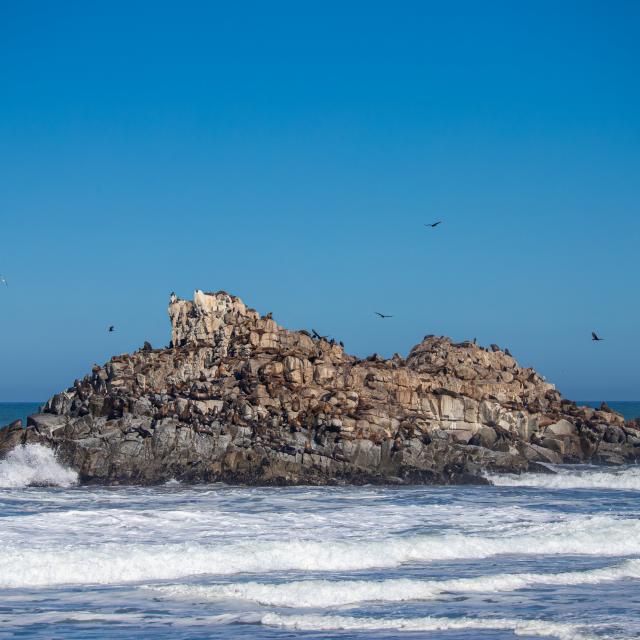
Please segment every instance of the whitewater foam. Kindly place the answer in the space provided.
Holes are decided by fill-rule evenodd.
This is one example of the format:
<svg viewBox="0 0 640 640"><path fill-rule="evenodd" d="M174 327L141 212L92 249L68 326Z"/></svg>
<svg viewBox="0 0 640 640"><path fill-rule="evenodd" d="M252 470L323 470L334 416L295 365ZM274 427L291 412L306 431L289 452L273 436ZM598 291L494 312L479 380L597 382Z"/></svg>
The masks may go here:
<svg viewBox="0 0 640 640"><path fill-rule="evenodd" d="M640 560L634 559L609 567L584 571L542 574L528 573L485 575L477 577L446 580L421 580L401 579L379 580L306 580L275 584L251 582L231 584L211 585L162 585L151 588L171 598L188 599L236 599L255 602L267 606L306 608L330 608L367 602L397 602L413 600L431 600L447 592L468 593L509 592L538 585L569 585L598 584L624 579L640 579Z"/></svg>
<svg viewBox="0 0 640 640"><path fill-rule="evenodd" d="M508 630L519 636L555 637L561 640L589 640L595 636L585 634L588 626L549 622L542 620L474 618L465 617L459 618L430 617L408 618L376 618L322 615L296 615L288 616L275 613L267 613L261 619L263 625L303 631L336 631L341 630L364 631L374 631L387 630L413 632L424 631L475 630Z"/></svg>
<svg viewBox="0 0 640 640"><path fill-rule="evenodd" d="M0 461L0 489L7 489L22 488L32 486L42 486L69 487L77 483L78 477L76 472L61 465L56 459L53 450L39 444L20 445L9 451L5 459Z"/></svg>
<svg viewBox="0 0 640 640"><path fill-rule="evenodd" d="M508 630L519 636L555 637L561 640L590 640L595 637L587 634L589 626L538 620L495 618L473 618L469 617L453 618L431 616L411 618L377 618L311 614L285 615L273 612L261 613L256 612L190 616L179 619L169 615L159 615L155 613L74 611L60 612L48 611L30 614L1 616L2 622L16 628L47 624L100 622L151 626L166 625L173 627L199 627L216 625L259 624L269 627L300 631L393 631L408 632L495 630Z"/></svg>
<svg viewBox="0 0 640 640"><path fill-rule="evenodd" d="M550 489L596 489L630 491L640 491L640 467L627 467L613 470L575 469L569 469L555 468L556 474L545 474L527 473L519 475L511 474L488 474L488 479L496 486L532 487Z"/></svg>
<svg viewBox="0 0 640 640"><path fill-rule="evenodd" d="M0 549L0 586L9 587L43 586L65 584L107 584L180 578L192 575L214 574L259 573L275 571L347 571L397 567L407 562L422 563L443 560L466 559L480 559L501 554L577 554L611 556L640 555L640 520L595 516L581 520L539 524L529 533L494 537L462 534L422 535L373 540L336 540L325 542L314 540L250 541L226 544L222 543L210 544L192 543L147 545L114 543L76 547L68 546L41 548L7 545Z"/></svg>

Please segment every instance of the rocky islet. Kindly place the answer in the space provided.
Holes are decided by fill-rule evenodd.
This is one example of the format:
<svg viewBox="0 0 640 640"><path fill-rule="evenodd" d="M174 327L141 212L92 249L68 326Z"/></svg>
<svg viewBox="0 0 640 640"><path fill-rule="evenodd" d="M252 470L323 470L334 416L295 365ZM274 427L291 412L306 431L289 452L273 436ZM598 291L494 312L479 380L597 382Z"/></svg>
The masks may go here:
<svg viewBox="0 0 640 640"><path fill-rule="evenodd" d="M218 481L249 484L440 483L484 482L483 472L518 472L546 469L542 463L583 463L620 464L640 458L640 427L603 405L598 411L567 400L533 369L520 367L508 351L493 345L487 349L470 342L455 343L446 337L427 336L405 357L382 358L376 355L363 359L347 354L340 343L280 327L269 314L264 317L227 292L207 293L197 290L192 301L175 299L168 305L173 335L169 348L154 349L147 342L138 352L117 356L47 402L41 413L30 416L25 429L19 420L0 431L0 457L19 444L40 443L54 448L60 460L75 469L84 483L156 484L172 479L190 483Z"/></svg>

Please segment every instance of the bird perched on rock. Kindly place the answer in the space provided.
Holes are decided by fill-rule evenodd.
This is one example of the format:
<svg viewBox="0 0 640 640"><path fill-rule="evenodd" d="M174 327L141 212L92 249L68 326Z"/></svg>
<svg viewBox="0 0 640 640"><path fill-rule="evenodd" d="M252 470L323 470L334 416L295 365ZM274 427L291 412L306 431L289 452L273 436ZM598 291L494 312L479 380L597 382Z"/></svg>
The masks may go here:
<svg viewBox="0 0 640 640"><path fill-rule="evenodd" d="M373 312L381 318L383 319L386 318L390 318L394 316L390 315L387 315L377 312Z"/></svg>
<svg viewBox="0 0 640 640"><path fill-rule="evenodd" d="M430 228L434 228L443 223L441 222L443 221L439 221L429 224L425 224L425 226Z"/></svg>
<svg viewBox="0 0 640 640"><path fill-rule="evenodd" d="M108 332L114 332L115 330L115 328L112 324L110 327L109 325Z"/></svg>
<svg viewBox="0 0 640 640"><path fill-rule="evenodd" d="M320 335L315 329L312 329L312 331L313 337L319 340L324 340L328 341L328 338L329 337Z"/></svg>
<svg viewBox="0 0 640 640"><path fill-rule="evenodd" d="M600 337L595 333L597 332L592 332L592 341L600 341L604 340L604 339Z"/></svg>
<svg viewBox="0 0 640 640"><path fill-rule="evenodd" d="M170 297L170 303L172 304L176 302L177 300L177 296L175 292L171 292Z"/></svg>

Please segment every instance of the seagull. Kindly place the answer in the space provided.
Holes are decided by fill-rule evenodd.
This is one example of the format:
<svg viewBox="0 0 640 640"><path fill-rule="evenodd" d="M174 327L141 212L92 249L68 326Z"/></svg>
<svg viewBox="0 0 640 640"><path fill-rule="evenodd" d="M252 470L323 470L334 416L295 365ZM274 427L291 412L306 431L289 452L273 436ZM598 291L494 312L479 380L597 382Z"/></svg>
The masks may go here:
<svg viewBox="0 0 640 640"><path fill-rule="evenodd" d="M426 227L434 228L441 224L443 222L441 221L436 221L436 222L429 224L425 224Z"/></svg>
<svg viewBox="0 0 640 640"><path fill-rule="evenodd" d="M390 318L394 316L390 315L387 315L377 312L373 312L381 318L383 319L386 318Z"/></svg>
<svg viewBox="0 0 640 640"><path fill-rule="evenodd" d="M114 332L115 330L115 328L112 324L110 327L109 325L108 332Z"/></svg>
<svg viewBox="0 0 640 640"><path fill-rule="evenodd" d="M1 275L0 276L0 284L5 284L3 285L8 286L8 283L5 277Z"/></svg>
<svg viewBox="0 0 640 640"><path fill-rule="evenodd" d="M595 332L592 332L592 341L601 341L605 339L599 337Z"/></svg>
<svg viewBox="0 0 640 640"><path fill-rule="evenodd" d="M172 304L176 302L177 301L177 297L175 292L171 292L170 297L170 303Z"/></svg>

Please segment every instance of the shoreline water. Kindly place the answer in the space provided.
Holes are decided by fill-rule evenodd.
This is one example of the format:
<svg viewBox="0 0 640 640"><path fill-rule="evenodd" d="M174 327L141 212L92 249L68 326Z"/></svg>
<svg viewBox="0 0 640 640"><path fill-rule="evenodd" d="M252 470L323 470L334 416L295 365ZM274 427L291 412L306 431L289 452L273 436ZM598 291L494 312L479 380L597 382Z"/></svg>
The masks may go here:
<svg viewBox="0 0 640 640"><path fill-rule="evenodd" d="M422 487L237 487L217 485L140 487L0 488L0 517L3 523L3 543L0 553L1 636L79 640L89 637L169 639L272 640L326 637L355 640L409 637L427 640L512 640L516 637L585 640L638 637L640 629L636 606L640 593L640 476L636 467L606 470L587 467L583 469L559 468L560 476L504 476L493 486Z"/></svg>
<svg viewBox="0 0 640 640"><path fill-rule="evenodd" d="M45 402L0 402L0 428L5 426L18 419L22 419L24 425L25 425L27 416L34 413L37 413L44 403Z"/></svg>

